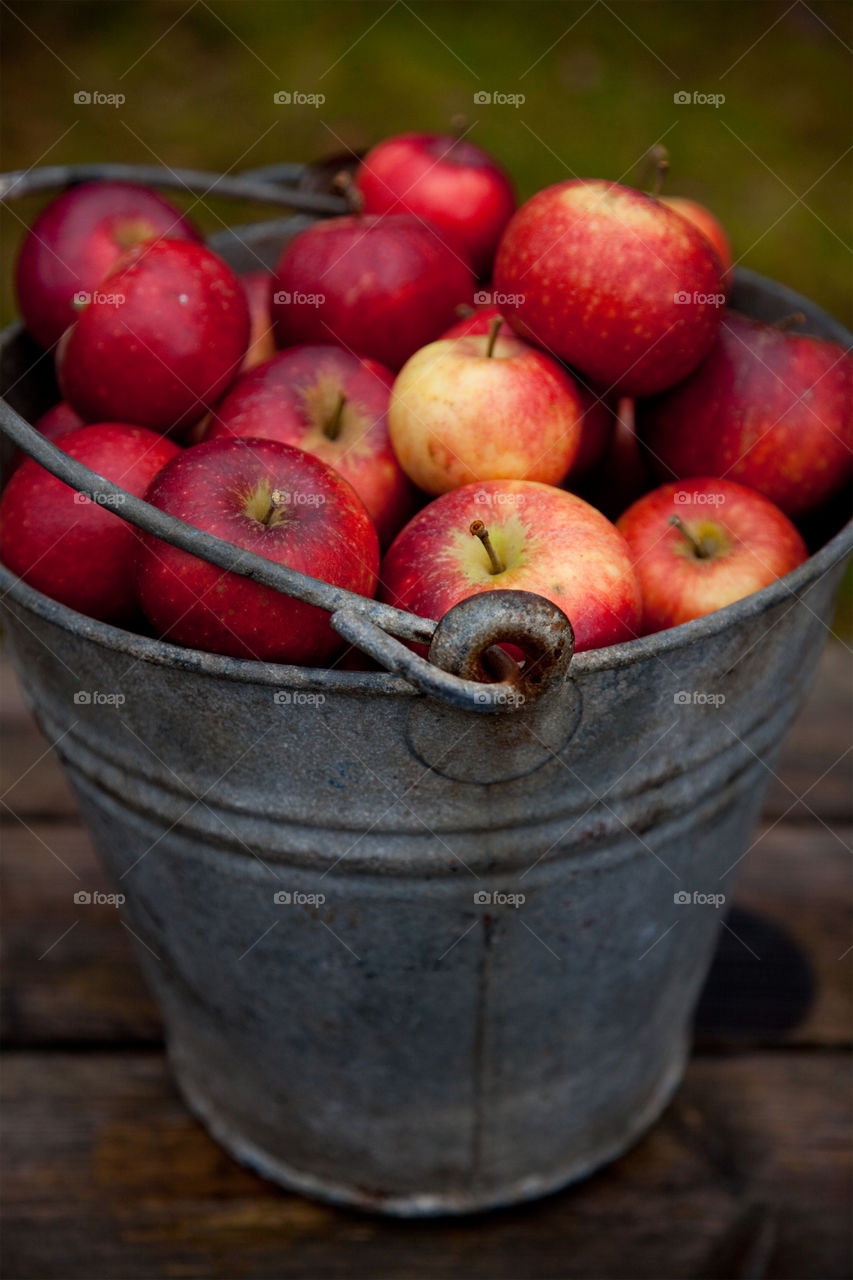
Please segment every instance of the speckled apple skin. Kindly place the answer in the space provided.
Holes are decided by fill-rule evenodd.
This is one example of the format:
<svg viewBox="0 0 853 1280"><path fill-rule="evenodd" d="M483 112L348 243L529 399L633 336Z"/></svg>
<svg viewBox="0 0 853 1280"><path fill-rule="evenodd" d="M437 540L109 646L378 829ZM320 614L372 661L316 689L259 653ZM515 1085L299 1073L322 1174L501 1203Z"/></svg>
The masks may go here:
<svg viewBox="0 0 853 1280"><path fill-rule="evenodd" d="M364 198L364 213L373 214L407 211L435 225L449 244L465 254L480 277L489 270L500 235L516 207L515 193L509 176L493 158L469 140L441 134L406 133L382 141L366 155L354 179Z"/></svg>
<svg viewBox="0 0 853 1280"><path fill-rule="evenodd" d="M420 347L435 339L454 319L457 304L472 302L474 275L466 262L443 243L437 232L409 214L383 216L343 217L320 221L296 235L285 247L277 264L272 306L279 345L336 343L355 353L375 359L395 371ZM276 293L324 298L318 306L307 302L275 302Z"/></svg>
<svg viewBox="0 0 853 1280"><path fill-rule="evenodd" d="M398 535L382 563L380 599L429 618L440 619L452 606L468 596L496 589L517 589L536 592L560 606L573 624L577 652L635 638L639 632L641 616L640 590L624 538L606 518L575 494L531 481L491 481L463 487L441 496L420 511ZM507 567L504 572L491 574L486 549L470 532L471 522L481 519L488 528L493 545Z"/></svg>
<svg viewBox="0 0 853 1280"><path fill-rule="evenodd" d="M100 298L122 298L121 302L94 301L84 308L63 342L57 368L63 396L88 422L111 417L165 432L189 426L214 404L237 374L248 347L250 331L249 309L243 285L223 260L204 246L182 241L164 239L132 249L99 285Z"/></svg>
<svg viewBox="0 0 853 1280"><path fill-rule="evenodd" d="M612 437L615 425L615 397L602 393L579 377L570 369L566 369L581 400L580 442L562 482L571 488L590 472L602 458ZM482 306L441 334L441 340L489 333L493 320L503 314L499 306Z"/></svg>
<svg viewBox="0 0 853 1280"><path fill-rule="evenodd" d="M660 479L717 474L756 488L795 520L813 511L847 484L853 474L853 359L839 344L779 330L728 310L714 348L690 378L666 394L637 403L637 428L651 465Z"/></svg>
<svg viewBox="0 0 853 1280"><path fill-rule="evenodd" d="M202 237L192 223L171 203L152 190L125 182L95 182L79 184L59 195L38 215L22 243L16 267L16 290L20 311L27 329L44 348L52 347L78 315L73 306L74 295L80 291L93 292L130 246L126 237L150 239L161 236L198 242Z"/></svg>
<svg viewBox="0 0 853 1280"><path fill-rule="evenodd" d="M745 597L790 572L807 558L808 552L800 533L786 515L754 489L718 478L698 477L666 484L641 497L617 520L617 527L626 539L640 584L643 601L643 632L656 632L705 615ZM702 538L710 529L723 532L724 549L712 558L699 559L682 531L667 522L675 514L695 537Z"/></svg>
<svg viewBox="0 0 853 1280"><path fill-rule="evenodd" d="M491 357L487 355L488 337L477 335L432 343L415 353L400 372L393 386L388 420L392 444L404 471L416 485L433 496L484 479L527 479L555 485L563 479L580 446L583 407L575 385L557 362L511 334L497 337Z"/></svg>
<svg viewBox="0 0 853 1280"><path fill-rule="evenodd" d="M329 345L307 345L286 349L235 381L213 414L204 439L253 436L277 440L304 449L336 469L354 487L376 525L382 546L387 546L415 509L416 497L394 454L388 431L387 414L394 374L376 361L352 355L343 348ZM321 425L331 416L342 393L346 398L337 438L331 441Z"/></svg>
<svg viewBox="0 0 853 1280"><path fill-rule="evenodd" d="M628 395L649 395L683 379L710 349L722 317L722 265L713 247L692 223L650 196L617 184L590 180L573 180L548 187L527 201L511 219L498 246L494 274L494 290L516 300L502 304L510 324L523 336L563 360L606 390ZM686 295L690 301L676 301L677 295Z"/></svg>
<svg viewBox="0 0 853 1280"><path fill-rule="evenodd" d="M717 217L705 206L698 202L685 197L664 195L657 197L661 202L693 223L711 244L715 250L723 267L723 282L727 293L730 289L733 275L733 263L731 245L726 231Z"/></svg>
<svg viewBox="0 0 853 1280"><path fill-rule="evenodd" d="M138 613L134 581L134 566L138 535L135 529L107 507L95 504L27 457L9 481L0 502L0 559L29 585L76 611L103 621L123 621ZM107 423L79 427L61 436L61 448L72 457L141 498L159 470L181 451L177 445L156 433L129 424Z"/></svg>
<svg viewBox="0 0 853 1280"><path fill-rule="evenodd" d="M182 452L158 477L145 496L153 505L191 524L275 562L369 597L375 593L379 556L377 533L355 491L338 473L310 454L280 442L255 438L206 441ZM321 665L344 645L329 625L329 613L219 568L146 534L143 538L137 565L139 595L144 611L160 634L176 644L232 656L266 661ZM259 487L266 495L279 488L292 496L281 523L267 526L244 511L245 497Z"/></svg>

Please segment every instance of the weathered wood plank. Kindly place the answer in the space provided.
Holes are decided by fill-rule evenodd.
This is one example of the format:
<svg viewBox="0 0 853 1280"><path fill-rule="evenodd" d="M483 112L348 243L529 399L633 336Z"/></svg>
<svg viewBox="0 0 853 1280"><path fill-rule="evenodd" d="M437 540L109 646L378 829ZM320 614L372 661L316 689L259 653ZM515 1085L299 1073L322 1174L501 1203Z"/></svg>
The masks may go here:
<svg viewBox="0 0 853 1280"><path fill-rule="evenodd" d="M655 1277L766 1275L783 1280L818 1274L826 1280L850 1274L849 1066L845 1054L764 1054L693 1060L683 1087L662 1121L626 1157L581 1185L536 1204L466 1221L386 1222L322 1206L278 1191L231 1161L183 1110L157 1053L127 1055L9 1055L3 1074L7 1116L3 1158L5 1218L3 1274L52 1280L172 1277L392 1277L396 1280L487 1280ZM765 1254L760 1270L743 1270L750 1252Z"/></svg>

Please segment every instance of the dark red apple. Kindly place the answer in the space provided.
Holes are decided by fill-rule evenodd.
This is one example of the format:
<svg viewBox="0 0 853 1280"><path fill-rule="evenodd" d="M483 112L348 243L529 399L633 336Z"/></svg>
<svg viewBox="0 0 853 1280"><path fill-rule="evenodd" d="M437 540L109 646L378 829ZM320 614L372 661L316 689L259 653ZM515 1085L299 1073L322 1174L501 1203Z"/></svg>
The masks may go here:
<svg viewBox="0 0 853 1280"><path fill-rule="evenodd" d="M452 606L468 596L495 589L517 589L535 592L556 603L572 621L578 651L630 640L639 633L641 605L639 586L624 539L603 515L574 494L536 481L498 480L464 486L446 493L423 508L398 535L381 564L381 598L388 603L438 621ZM479 524L485 527L477 536L471 529ZM487 533L490 550L481 537Z"/></svg>
<svg viewBox="0 0 853 1280"><path fill-rule="evenodd" d="M643 597L643 631L649 634L700 617L732 603L769 584L800 565L808 555L804 541L791 521L761 494L745 486L717 478L699 477L664 485L643 496L624 513L616 524L629 546Z"/></svg>
<svg viewBox="0 0 853 1280"><path fill-rule="evenodd" d="M340 472L358 493L377 528L382 545L387 546L414 509L415 495L397 460L389 438L387 415L394 374L376 361L357 357L340 347L321 345L289 348L237 379L213 414L205 439L251 436L277 440L307 450Z"/></svg>
<svg viewBox="0 0 853 1280"><path fill-rule="evenodd" d="M23 241L17 263L16 286L19 307L27 329L45 349L52 346L76 317L75 295L82 306L82 295L92 295L118 260L132 246L163 236L197 242L202 238L196 228L176 207L152 190L129 183L108 181L78 184L52 200L38 216Z"/></svg>
<svg viewBox="0 0 853 1280"><path fill-rule="evenodd" d="M454 320L454 307L471 300L475 282L469 265L443 244L437 232L409 214L378 216L346 216L318 222L299 233L285 246L277 265L272 305L279 345L334 343L356 353L376 360L395 371L418 349L435 338Z"/></svg>
<svg viewBox="0 0 853 1280"><path fill-rule="evenodd" d="M11 478L0 501L0 556L7 567L36 589L83 614L104 621L123 621L137 612L134 578L134 566L138 535L133 527L115 514L121 504L98 505L53 476L33 460L26 457ZM61 447L67 454L141 498L157 472L181 450L174 443L151 431L130 424L104 423L76 428L61 437Z"/></svg>
<svg viewBox="0 0 853 1280"><path fill-rule="evenodd" d="M388 138L368 152L356 174L355 184L363 196L365 214L408 212L435 225L451 247L465 255L480 277L489 270L498 240L516 205L512 181L499 164L485 151L468 140L451 135L408 133Z"/></svg>
<svg viewBox="0 0 853 1280"><path fill-rule="evenodd" d="M522 206L510 221L499 244L494 271L494 291L503 296L502 310L517 332L563 360L603 388L629 395L647 395L673 385L690 373L708 351L720 325L725 298L721 264L715 250L694 225L655 198L612 182L573 179L544 189Z"/></svg>
<svg viewBox="0 0 853 1280"><path fill-rule="evenodd" d="M838 344L777 328L728 311L715 346L696 371L680 385L659 396L637 404L638 433L655 473L662 479L716 474L754 487L796 520L814 511L848 483L853 472L853 358Z"/></svg>
<svg viewBox="0 0 853 1280"><path fill-rule="evenodd" d="M336 472L311 454L276 441L243 438L207 441L186 450L161 472L145 497L162 510L263 557L363 595L374 595L380 553L375 529L354 489ZM323 665L344 643L329 626L328 613L204 561L146 534L138 561L139 596L145 612L159 633L179 645L262 661Z"/></svg>
<svg viewBox="0 0 853 1280"><path fill-rule="evenodd" d="M627 507L651 488L655 482L651 475L643 452L636 437L635 424L635 403L631 398L623 397L618 401L613 432L602 456L590 472L583 478L580 488L583 496L610 519L615 520ZM570 476L566 483L573 488Z"/></svg>
<svg viewBox="0 0 853 1280"><path fill-rule="evenodd" d="M177 431L195 421L220 397L237 373L248 348L250 325L248 303L240 280L215 253L203 246L185 241L163 239L132 249L112 270L63 340L58 361L59 383L65 397L85 420L113 419L132 422L161 432Z"/></svg>
<svg viewBox="0 0 853 1280"><path fill-rule="evenodd" d="M276 350L273 324L271 312L271 299L273 279L272 273L262 270L258 270L241 274L240 279L246 293L251 325L249 346L241 367L241 372L245 372L273 356Z"/></svg>

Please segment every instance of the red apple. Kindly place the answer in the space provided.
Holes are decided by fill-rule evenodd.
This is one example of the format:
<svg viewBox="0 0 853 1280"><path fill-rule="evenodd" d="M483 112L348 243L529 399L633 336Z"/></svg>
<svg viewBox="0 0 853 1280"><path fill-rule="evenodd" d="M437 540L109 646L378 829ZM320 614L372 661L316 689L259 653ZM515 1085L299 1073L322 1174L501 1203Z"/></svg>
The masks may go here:
<svg viewBox="0 0 853 1280"><path fill-rule="evenodd" d="M590 473L584 477L580 487L583 496L610 519L615 520L627 507L651 488L654 483L635 432L635 402L630 398L624 397L618 400L614 430L604 453ZM567 487L573 487L571 474L566 481Z"/></svg>
<svg viewBox="0 0 853 1280"><path fill-rule="evenodd" d="M358 496L346 481L317 457L277 441L243 438L208 441L186 450L159 474L145 498L162 510L255 554L363 595L372 596L376 586L379 552L376 532ZM144 610L158 632L174 643L227 655L264 661L321 665L344 643L329 626L328 613L204 561L145 534L138 562L139 597Z"/></svg>
<svg viewBox="0 0 853 1280"><path fill-rule="evenodd" d="M273 296L273 312L280 346L307 343L335 343L363 356L370 357L396 371L418 349L438 336L453 320L455 306L472 298L474 281L469 265L443 244L437 232L409 214L380 216L348 216L319 221L299 233L286 245L278 261Z"/></svg>
<svg viewBox="0 0 853 1280"><path fill-rule="evenodd" d="M449 135L409 133L388 138L367 153L354 179L364 199L364 211L368 214L408 212L435 225L455 251L464 253L480 277L489 270L500 235L517 206L510 177L489 154L466 139Z"/></svg>
<svg viewBox="0 0 853 1280"><path fill-rule="evenodd" d="M260 270L244 273L240 277L248 302L251 326L249 346L240 371L244 372L271 358L275 353L274 329L271 312L271 299L273 278L270 272Z"/></svg>
<svg viewBox="0 0 853 1280"><path fill-rule="evenodd" d="M26 457L11 478L0 501L0 556L7 567L36 589L83 614L104 621L122 621L137 612L134 582L134 563L138 536L134 528L112 510L96 503L54 477L33 460ZM120 423L104 423L76 428L61 437L61 447L67 454L141 498L157 472L181 450L174 443L147 429Z"/></svg>
<svg viewBox="0 0 853 1280"><path fill-rule="evenodd" d="M650 463L660 479L716 474L756 488L790 516L797 519L817 509L849 481L853 470L853 360L840 344L782 330L729 311L711 353L688 379L668 392L637 405L638 434L649 455Z"/></svg>
<svg viewBox="0 0 853 1280"><path fill-rule="evenodd" d="M218 399L237 373L248 347L250 327L248 304L241 283L228 266L207 247L184 241L163 239L131 250L102 282L100 290L82 312L63 342L58 364L59 383L65 397L85 420L115 418L165 432L188 426Z"/></svg>
<svg viewBox="0 0 853 1280"><path fill-rule="evenodd" d="M55 443L64 435L78 427L85 425L82 419L69 405L61 401L49 409L32 424L49 440ZM16 450L9 470L9 476L21 464L28 455L21 450Z"/></svg>
<svg viewBox="0 0 853 1280"><path fill-rule="evenodd" d="M17 264L16 285L19 307L27 329L45 349L52 346L76 317L75 298L78 306L84 304L80 295L92 295L121 256L133 246L162 236L198 242L201 238L195 226L173 205L150 189L123 182L104 181L79 184L53 199L37 217L23 241Z"/></svg>
<svg viewBox="0 0 853 1280"><path fill-rule="evenodd" d="M562 480L579 449L583 406L575 384L556 361L511 334L476 335L428 344L409 359L394 383L388 417L391 440L403 470L422 490L436 495L480 480L525 479L555 484Z"/></svg>
<svg viewBox="0 0 853 1280"><path fill-rule="evenodd" d="M597 465L606 450L614 430L615 415L611 397L599 394L576 377L573 381L583 409L580 427L580 439L577 451L564 478L565 487L572 488ZM491 304L479 306L468 315L460 319L440 336L442 341L466 336L489 334L494 320L501 316L501 307ZM492 296L484 291L483 296ZM571 376L572 370L566 369Z"/></svg>
<svg viewBox="0 0 853 1280"><path fill-rule="evenodd" d="M352 355L341 347L316 345L289 348L236 380L214 413L204 438L255 437L277 440L306 450L336 469L354 487L376 525L382 545L387 546L414 509L414 493L395 456L389 437L387 415L394 375L377 362Z"/></svg>
<svg viewBox="0 0 853 1280"><path fill-rule="evenodd" d="M520 208L507 226L497 251L493 289L508 299L501 304L508 321L520 334L560 358L603 387L625 394L646 395L672 385L686 376L709 350L720 324L724 299L721 264L714 249L696 227L652 196L606 181L572 180L544 189Z"/></svg>
<svg viewBox="0 0 853 1280"><path fill-rule="evenodd" d="M710 243L716 251L724 270L723 281L727 293L731 286L733 271L733 263L731 247L727 233L718 218L705 206L686 197L672 196L657 196L662 202L695 225Z"/></svg>
<svg viewBox="0 0 853 1280"><path fill-rule="evenodd" d="M655 632L706 615L765 587L803 562L808 555L804 541L791 521L761 494L745 486L717 478L699 477L664 485L643 496L622 515L616 525L628 543L642 593L644 633Z"/></svg>
<svg viewBox="0 0 853 1280"><path fill-rule="evenodd" d="M562 607L572 623L578 651L629 640L639 633L641 607L639 587L624 539L606 518L576 495L532 481L494 480L452 490L424 507L399 534L385 557L381 572L381 599L437 621L455 604L471 595L499 588L533 591ZM493 553L470 529L477 521L484 524Z"/></svg>

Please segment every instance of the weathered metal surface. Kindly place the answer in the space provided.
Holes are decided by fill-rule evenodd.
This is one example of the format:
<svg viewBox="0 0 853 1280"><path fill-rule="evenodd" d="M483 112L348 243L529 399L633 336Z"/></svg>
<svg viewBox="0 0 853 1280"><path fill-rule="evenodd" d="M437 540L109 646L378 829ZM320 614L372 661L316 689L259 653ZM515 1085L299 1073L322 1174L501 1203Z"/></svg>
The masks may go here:
<svg viewBox="0 0 853 1280"><path fill-rule="evenodd" d="M681 1077L691 1017L738 861L745 852L784 733L808 690L853 534L849 525L794 574L723 611L661 635L576 656L537 700L506 713L478 717L418 693L400 676L276 667L188 651L82 618L0 573L10 647L41 725L63 760L102 856L123 894L142 965L163 1009L174 1070L189 1104L231 1151L274 1179L309 1192L392 1213L461 1212L535 1196L582 1175L626 1148L658 1114Z"/></svg>

